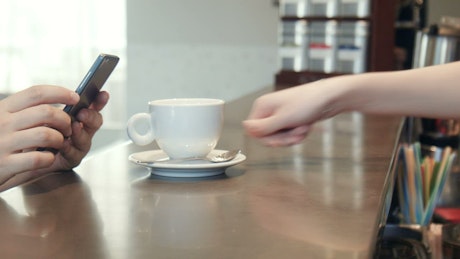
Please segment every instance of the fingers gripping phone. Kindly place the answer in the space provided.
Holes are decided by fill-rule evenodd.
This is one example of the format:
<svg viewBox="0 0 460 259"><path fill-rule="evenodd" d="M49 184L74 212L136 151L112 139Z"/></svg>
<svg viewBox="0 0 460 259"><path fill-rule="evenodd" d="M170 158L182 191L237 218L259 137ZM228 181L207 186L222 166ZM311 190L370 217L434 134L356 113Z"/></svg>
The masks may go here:
<svg viewBox="0 0 460 259"><path fill-rule="evenodd" d="M76 116L81 109L89 107L91 103L95 100L97 96L104 84L107 80L119 61L119 57L114 55L104 54L100 54L92 65L84 78L75 91L77 93L80 95L80 99L78 103L74 105L66 105L63 110L70 115L73 121L77 120ZM38 148L37 151L43 151L48 150L56 154L57 150L48 148Z"/></svg>
<svg viewBox="0 0 460 259"><path fill-rule="evenodd" d="M119 57L113 55L105 54L100 54L97 58L80 84L75 91L77 93L80 95L80 99L78 103L74 105L67 105L64 107L64 111L69 114L72 118L74 120L79 111L84 108L88 108L93 101L94 101L102 87L116 66L119 60Z"/></svg>

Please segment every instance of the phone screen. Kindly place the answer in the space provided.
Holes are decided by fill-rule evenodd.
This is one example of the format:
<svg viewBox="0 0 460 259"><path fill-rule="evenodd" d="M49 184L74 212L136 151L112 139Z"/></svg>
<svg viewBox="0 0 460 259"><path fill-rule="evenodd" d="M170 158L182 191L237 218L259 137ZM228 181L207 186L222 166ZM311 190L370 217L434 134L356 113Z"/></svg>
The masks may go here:
<svg viewBox="0 0 460 259"><path fill-rule="evenodd" d="M83 108L87 108L94 100L97 96L100 90L116 66L119 60L119 57L113 55L105 54L100 54L97 58L80 84L75 91L80 95L80 101L75 105L66 105L63 110L68 113L74 119L78 112Z"/></svg>

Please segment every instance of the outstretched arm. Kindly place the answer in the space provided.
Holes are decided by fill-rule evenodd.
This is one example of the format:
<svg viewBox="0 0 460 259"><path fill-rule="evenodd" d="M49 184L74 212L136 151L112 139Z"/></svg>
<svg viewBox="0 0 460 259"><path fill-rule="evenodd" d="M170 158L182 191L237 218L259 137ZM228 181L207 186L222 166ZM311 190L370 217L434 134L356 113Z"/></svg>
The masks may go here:
<svg viewBox="0 0 460 259"><path fill-rule="evenodd" d="M261 139L266 145L289 145L299 143L307 135L311 125L318 121L344 112L353 111L376 114L387 114L409 116L420 116L436 118L460 118L460 61L447 64L417 69L393 72L380 72L341 76L315 82L272 93L259 97L255 102L247 120L243 124L248 134L253 137Z"/></svg>

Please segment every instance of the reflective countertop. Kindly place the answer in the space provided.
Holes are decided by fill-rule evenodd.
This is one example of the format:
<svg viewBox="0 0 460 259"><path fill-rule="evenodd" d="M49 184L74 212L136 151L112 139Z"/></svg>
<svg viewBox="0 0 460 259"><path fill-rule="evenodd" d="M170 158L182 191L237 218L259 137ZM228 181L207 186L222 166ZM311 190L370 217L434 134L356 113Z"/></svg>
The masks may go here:
<svg viewBox="0 0 460 259"><path fill-rule="evenodd" d="M279 148L268 148L245 135L240 123L246 116L255 97L262 93L257 93L226 104L224 132L218 145L219 149L241 148L248 160L228 169L225 174L212 178L178 179L151 176L149 170L129 162L127 158L131 153L157 147L137 147L129 142L114 146L89 157L72 173L54 173L32 182L0 193L0 258L235 258L366 258L371 257L381 210L384 185L401 122L400 117L367 116L356 113L344 114L317 124L308 138L301 145Z"/></svg>

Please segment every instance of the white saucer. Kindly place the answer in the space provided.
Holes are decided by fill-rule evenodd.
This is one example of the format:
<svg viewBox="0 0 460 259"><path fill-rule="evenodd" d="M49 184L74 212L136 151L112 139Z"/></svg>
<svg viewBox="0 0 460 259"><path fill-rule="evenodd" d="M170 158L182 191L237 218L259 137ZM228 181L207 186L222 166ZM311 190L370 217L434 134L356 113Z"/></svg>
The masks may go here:
<svg viewBox="0 0 460 259"><path fill-rule="evenodd" d="M157 175L169 177L205 177L217 175L224 173L227 168L238 164L242 162L246 159L246 155L239 153L233 160L219 163L215 163L203 160L187 161L178 162L174 163L165 161L156 163L140 162L143 161L153 161L165 159L169 157L161 150L152 150L130 154L128 160L138 165L146 167L151 169L151 173ZM209 156L217 155L227 151L225 150L214 150L210 152Z"/></svg>

